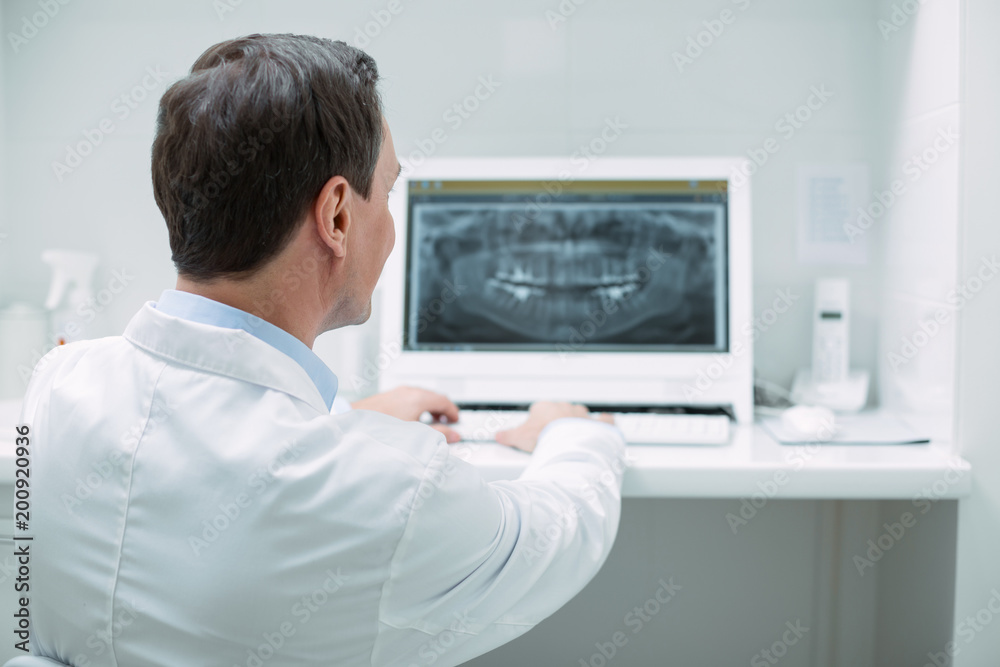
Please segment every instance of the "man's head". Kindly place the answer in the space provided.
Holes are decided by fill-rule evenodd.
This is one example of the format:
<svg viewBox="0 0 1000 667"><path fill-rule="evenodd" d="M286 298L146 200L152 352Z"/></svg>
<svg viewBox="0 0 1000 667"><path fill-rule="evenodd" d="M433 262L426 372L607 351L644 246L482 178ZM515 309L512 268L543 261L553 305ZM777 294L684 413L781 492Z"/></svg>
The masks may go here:
<svg viewBox="0 0 1000 667"><path fill-rule="evenodd" d="M180 278L193 284L250 283L301 254L295 285L298 290L303 282L314 287L337 283L336 293L314 295L326 301L325 326L366 320L372 290L395 238L386 196L399 171L376 85L379 72L369 55L342 42L300 35L252 35L216 44L199 57L188 76L172 85L161 99L152 154L152 175L155 199L167 222L173 258ZM304 276L311 268L317 275Z"/></svg>

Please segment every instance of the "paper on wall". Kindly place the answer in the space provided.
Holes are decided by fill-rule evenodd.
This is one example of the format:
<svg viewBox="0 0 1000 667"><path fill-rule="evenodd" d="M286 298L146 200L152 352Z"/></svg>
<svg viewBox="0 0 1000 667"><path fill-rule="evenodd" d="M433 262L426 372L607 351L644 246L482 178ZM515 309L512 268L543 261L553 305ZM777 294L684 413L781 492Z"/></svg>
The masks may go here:
<svg viewBox="0 0 1000 667"><path fill-rule="evenodd" d="M864 163L798 164L796 177L797 231L797 256L800 263L848 264L867 264L868 239L865 233L848 232L854 229L859 210L864 210L869 192L869 167Z"/></svg>

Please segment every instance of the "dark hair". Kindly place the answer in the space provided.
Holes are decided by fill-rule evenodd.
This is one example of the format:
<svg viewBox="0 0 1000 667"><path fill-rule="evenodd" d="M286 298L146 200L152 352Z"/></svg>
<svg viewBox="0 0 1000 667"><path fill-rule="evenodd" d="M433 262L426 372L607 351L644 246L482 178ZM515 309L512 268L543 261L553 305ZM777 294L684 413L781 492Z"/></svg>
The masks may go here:
<svg viewBox="0 0 1000 667"><path fill-rule="evenodd" d="M368 200L383 138L381 101L377 89L377 65L367 53L339 41L292 34L254 34L213 45L196 60L189 75L170 86L161 99L151 157L154 197L167 223L173 262L181 275L197 280L247 276L285 248L326 181L341 174L356 192Z"/></svg>

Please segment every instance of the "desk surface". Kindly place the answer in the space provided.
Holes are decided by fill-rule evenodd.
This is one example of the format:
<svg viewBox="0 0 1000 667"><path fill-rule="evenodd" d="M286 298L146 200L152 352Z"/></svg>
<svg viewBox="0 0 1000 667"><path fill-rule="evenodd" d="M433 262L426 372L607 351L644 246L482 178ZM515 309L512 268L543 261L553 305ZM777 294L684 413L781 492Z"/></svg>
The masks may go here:
<svg viewBox="0 0 1000 667"><path fill-rule="evenodd" d="M866 499L962 498L971 492L971 466L955 454L951 443L939 439L928 445L855 446L837 445L784 446L778 443L758 425L733 426L730 444L723 446L630 446L623 496L641 498L713 498ZM462 443L453 446L457 455L477 466L488 480L515 479L525 467L531 455L496 444ZM0 484L12 484L14 468L13 428L19 413L19 401L0 401Z"/></svg>
<svg viewBox="0 0 1000 667"><path fill-rule="evenodd" d="M762 494L766 498L849 499L913 499L919 496L937 499L964 497L971 492L971 468L969 463L954 454L950 443L939 441L926 445L828 445L786 446L778 443L758 425L733 426L730 444L723 446L629 446L629 466L625 477L623 495L627 497L688 498L739 498ZM515 479L527 463L530 455L495 444L460 443L458 454L478 467L489 480Z"/></svg>

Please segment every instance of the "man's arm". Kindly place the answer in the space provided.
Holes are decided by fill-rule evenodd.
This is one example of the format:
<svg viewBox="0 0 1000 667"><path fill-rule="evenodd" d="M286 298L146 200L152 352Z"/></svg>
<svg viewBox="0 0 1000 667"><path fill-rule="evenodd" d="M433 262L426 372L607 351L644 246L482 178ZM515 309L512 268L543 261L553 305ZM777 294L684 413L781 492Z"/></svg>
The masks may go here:
<svg viewBox="0 0 1000 667"><path fill-rule="evenodd" d="M458 433L441 421L454 422L458 420L459 408L443 394L420 388L403 386L367 397L354 402L352 407L356 409L372 410L407 421L418 421L425 412L430 413L434 421L431 426L445 435L447 442L454 443L461 439Z"/></svg>
<svg viewBox="0 0 1000 667"><path fill-rule="evenodd" d="M414 495L404 532L393 560L380 611L379 634L372 660L377 665L456 665L488 651L526 632L577 594L599 570L611 549L620 518L620 491L625 462L625 445L618 429L588 418L562 418L544 427L527 469L518 480L486 483L477 470L453 454L445 444L441 444Z"/></svg>

